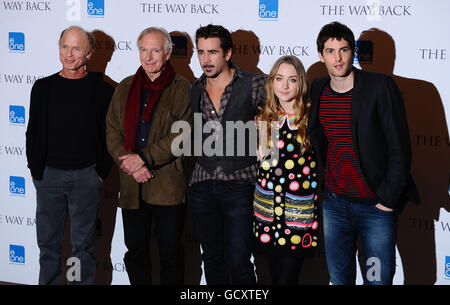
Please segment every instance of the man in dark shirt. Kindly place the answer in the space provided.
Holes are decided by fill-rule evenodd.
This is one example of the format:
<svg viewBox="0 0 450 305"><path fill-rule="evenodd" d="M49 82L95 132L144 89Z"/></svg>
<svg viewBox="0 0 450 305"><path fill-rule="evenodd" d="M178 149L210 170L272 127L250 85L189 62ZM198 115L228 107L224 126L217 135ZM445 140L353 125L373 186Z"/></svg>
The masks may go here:
<svg viewBox="0 0 450 305"><path fill-rule="evenodd" d="M251 256L250 246L253 194L257 171L256 146L248 145L252 142L245 130L226 130L227 123L247 123L253 120L258 108L265 104L265 75L248 73L231 63L233 43L229 31L220 26L208 25L197 30L196 34L197 54L204 73L192 86L190 94L192 110L196 116L202 118L202 126L200 130L194 129L194 146L203 148L201 153L194 151L196 162L189 189L189 199L196 228L202 248L206 280L208 284L230 284L228 273L229 267L232 284L255 284L254 267L250 260ZM217 126L223 133L223 137L219 138L209 147L210 141L214 134L202 133L203 126ZM245 135L245 147L237 147L236 137ZM234 145L234 151L227 149L226 145ZM245 151L242 156L236 150Z"/></svg>
<svg viewBox="0 0 450 305"><path fill-rule="evenodd" d="M74 273L67 277L69 284L93 284L96 272L96 263L94 255L94 234L97 218L101 182L107 177L112 161L106 149L105 118L109 103L113 93L113 87L104 82L101 73L86 72L86 62L91 57L94 46L94 37L80 27L72 26L62 32L59 42L60 60L62 64L62 71L36 81L31 92L30 113L26 136L26 151L28 163L36 190L37 203L36 216L37 241L40 249L40 262L39 284L59 284L61 280L61 249L67 211L70 216L71 225L72 263L76 267Z"/></svg>
<svg viewBox="0 0 450 305"><path fill-rule="evenodd" d="M393 79L385 75L359 70L352 66L355 53L355 42L353 32L342 23L334 22L324 26L318 35L317 44L320 60L324 63L329 75L314 81L311 88L311 98L312 104L309 119L308 133L319 156L324 172L324 182L323 217L326 258L332 284L339 285L355 284L357 238L360 237L363 250L364 284L391 284L395 270L395 252L397 220L397 211L408 201L418 202L420 198L410 173L411 151L408 127L404 104L401 93Z"/></svg>

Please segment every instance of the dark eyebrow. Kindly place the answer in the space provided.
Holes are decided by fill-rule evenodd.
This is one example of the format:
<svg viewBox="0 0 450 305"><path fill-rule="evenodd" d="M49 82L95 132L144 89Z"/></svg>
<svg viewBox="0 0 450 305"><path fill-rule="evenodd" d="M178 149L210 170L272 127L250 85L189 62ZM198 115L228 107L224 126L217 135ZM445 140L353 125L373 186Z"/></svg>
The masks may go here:
<svg viewBox="0 0 450 305"><path fill-rule="evenodd" d="M202 49L197 49L197 53L200 52L209 52L207 53L215 52L219 52L219 50L217 49L210 49L206 50Z"/></svg>

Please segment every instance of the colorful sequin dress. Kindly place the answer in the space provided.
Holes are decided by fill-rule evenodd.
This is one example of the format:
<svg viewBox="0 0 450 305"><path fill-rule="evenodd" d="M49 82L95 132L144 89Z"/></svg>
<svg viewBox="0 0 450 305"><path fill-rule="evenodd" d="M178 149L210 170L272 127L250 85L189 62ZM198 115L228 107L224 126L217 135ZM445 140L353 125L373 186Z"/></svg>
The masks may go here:
<svg viewBox="0 0 450 305"><path fill-rule="evenodd" d="M291 254L301 256L310 256L318 245L319 231L317 197L318 180L316 153L310 149L302 155L300 151L301 139L296 136L296 131L293 126L295 115L284 115L278 114L280 128L276 143L279 150L278 158L274 155L265 158L260 162L254 196L254 213L253 230L255 251L267 254L271 253L277 255Z"/></svg>

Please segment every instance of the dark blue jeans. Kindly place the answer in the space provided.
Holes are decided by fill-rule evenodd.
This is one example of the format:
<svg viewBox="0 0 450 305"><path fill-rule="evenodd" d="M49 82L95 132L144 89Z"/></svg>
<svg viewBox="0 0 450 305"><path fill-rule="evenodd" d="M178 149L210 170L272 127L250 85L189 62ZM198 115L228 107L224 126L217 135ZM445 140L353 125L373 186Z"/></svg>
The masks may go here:
<svg viewBox="0 0 450 305"><path fill-rule="evenodd" d="M383 211L364 201L341 196L325 188L323 203L323 218L325 245L325 251L331 283L335 285L354 285L356 276L356 253L358 235L360 238L363 255L363 277L365 285L391 285L395 270L395 249L397 225L397 213Z"/></svg>
<svg viewBox="0 0 450 305"><path fill-rule="evenodd" d="M95 170L95 165L83 169L69 170L63 170L46 167L42 180L33 180L37 194L36 222L37 240L40 251L39 261L40 265L39 284L61 284L61 260L62 242L67 212L70 216L70 232L72 248L72 257L78 258L80 262L80 281L67 282L71 284L93 284L96 273L96 261L94 255L94 233L96 225L99 200L100 181Z"/></svg>
<svg viewBox="0 0 450 305"><path fill-rule="evenodd" d="M251 261L251 248L252 214L253 210L252 206L254 185L248 183L213 181L207 181L194 184L189 189L188 196L197 233L200 240L206 280L208 285L249 284L255 284L256 280L253 265ZM228 270L232 276L230 280Z"/></svg>

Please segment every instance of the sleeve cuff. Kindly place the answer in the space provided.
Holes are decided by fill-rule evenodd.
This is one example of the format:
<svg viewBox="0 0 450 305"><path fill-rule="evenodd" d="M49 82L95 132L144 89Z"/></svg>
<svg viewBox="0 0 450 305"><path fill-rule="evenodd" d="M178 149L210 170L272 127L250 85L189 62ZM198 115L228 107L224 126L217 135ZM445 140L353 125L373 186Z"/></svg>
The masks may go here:
<svg viewBox="0 0 450 305"><path fill-rule="evenodd" d="M139 150L137 153L142 160L144 161L145 165L149 171L153 170L153 166L150 164L145 156L142 152L142 151Z"/></svg>

